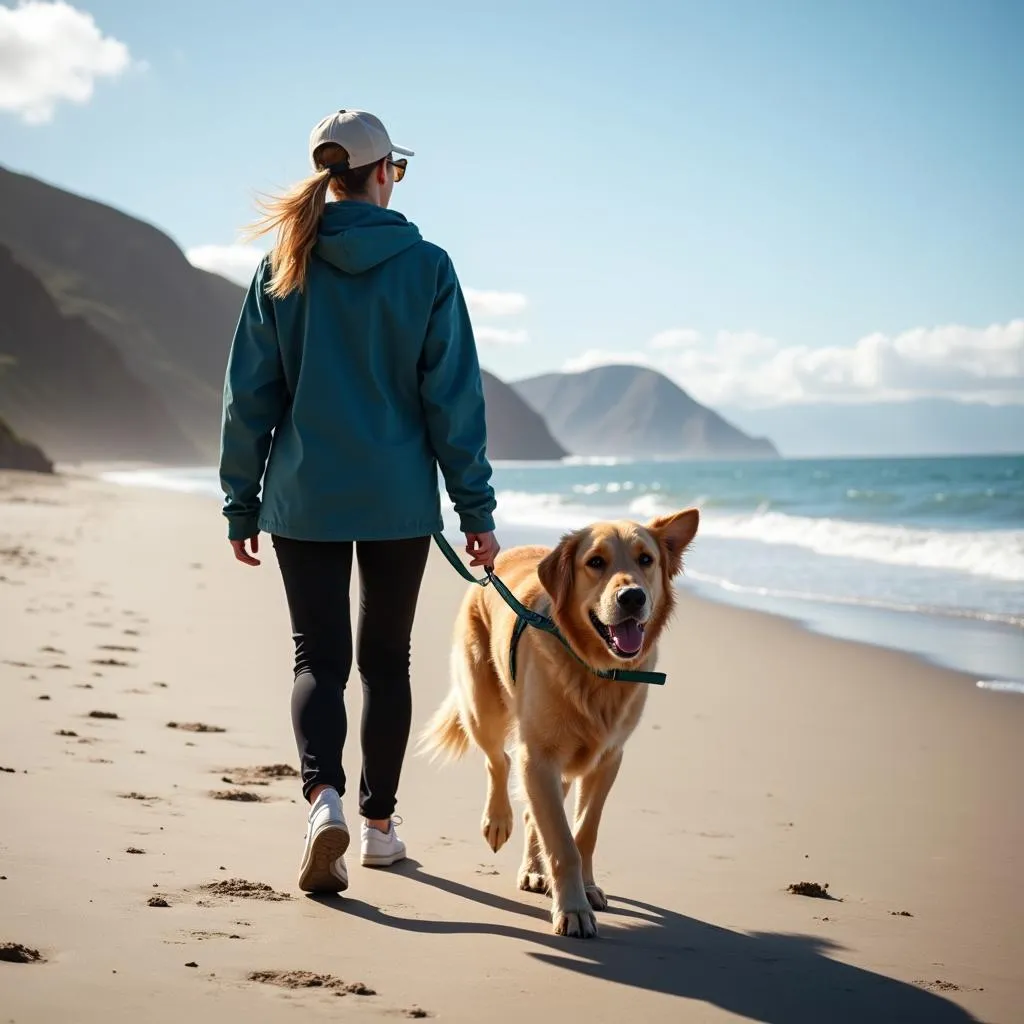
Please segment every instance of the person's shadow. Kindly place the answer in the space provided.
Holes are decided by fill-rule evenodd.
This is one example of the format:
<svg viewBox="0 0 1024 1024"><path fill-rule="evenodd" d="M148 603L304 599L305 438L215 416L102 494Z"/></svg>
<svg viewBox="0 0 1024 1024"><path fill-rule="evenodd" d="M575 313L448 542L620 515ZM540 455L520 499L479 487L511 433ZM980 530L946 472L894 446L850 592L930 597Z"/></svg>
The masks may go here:
<svg viewBox="0 0 1024 1024"><path fill-rule="evenodd" d="M594 979L706 1002L762 1024L961 1024L978 1020L956 1004L922 988L831 959L827 954L842 947L822 937L768 933L740 933L635 900L611 896L612 909L598 915L601 935L588 941L559 938L543 930L459 920L422 920L398 917L356 899L318 896L310 898L349 914L393 928L428 934L479 933L502 935L545 948L525 954L556 969L586 975ZM534 919L545 930L550 924L546 910L429 874L416 861L410 860L392 870L410 879L500 911Z"/></svg>

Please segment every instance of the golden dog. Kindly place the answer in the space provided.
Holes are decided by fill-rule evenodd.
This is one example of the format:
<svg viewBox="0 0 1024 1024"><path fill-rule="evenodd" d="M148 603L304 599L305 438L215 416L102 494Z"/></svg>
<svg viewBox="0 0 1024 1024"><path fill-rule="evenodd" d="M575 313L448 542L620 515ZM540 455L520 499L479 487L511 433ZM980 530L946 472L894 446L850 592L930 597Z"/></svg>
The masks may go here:
<svg viewBox="0 0 1024 1024"><path fill-rule="evenodd" d="M486 756L488 781L481 831L494 852L501 848L513 831L513 812L509 796L511 759L504 748L512 736L526 806L524 813L525 851L517 883L522 890L551 892L554 933L587 938L598 934L594 910L607 909L607 899L594 878L593 859L601 813L620 766L624 744L639 722L647 697L646 685L605 679L587 670L553 635L528 627L518 642L516 680L511 678L509 653L516 616L493 587L472 587L461 605L454 632L451 690L422 733L421 748L452 757L463 756L472 740ZM553 618L574 652L588 665L598 669L628 668L651 671L657 662L657 641L675 606L672 578L681 571L683 553L697 532L700 514L694 508L642 524L626 521L597 523L563 537L554 549L522 546L500 554L495 571L522 604ZM563 804L572 781L577 781L575 830L570 829Z"/></svg>

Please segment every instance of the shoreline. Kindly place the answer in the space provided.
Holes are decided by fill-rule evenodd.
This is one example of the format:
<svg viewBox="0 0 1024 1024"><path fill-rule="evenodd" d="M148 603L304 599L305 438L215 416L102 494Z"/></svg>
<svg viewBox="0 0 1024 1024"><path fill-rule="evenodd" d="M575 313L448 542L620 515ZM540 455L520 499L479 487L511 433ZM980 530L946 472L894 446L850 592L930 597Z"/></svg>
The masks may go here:
<svg viewBox="0 0 1024 1024"><path fill-rule="evenodd" d="M911 655L933 666L953 670L970 680L970 685L983 690L1024 695L1024 630L1010 623L978 617L949 615L922 609L870 604L841 598L761 594L687 576L679 584L680 589L721 605L747 609L796 623L809 632ZM67 466L64 471L115 482L120 486L139 486L171 492L198 493L216 502L217 498L200 486L176 485L173 473L209 472L210 467L162 467L157 465L111 463ZM498 528L505 547L526 543L555 543L560 531L556 528L502 521L499 507ZM448 509L444 510L446 533L458 532Z"/></svg>
<svg viewBox="0 0 1024 1024"><path fill-rule="evenodd" d="M734 595L718 585L689 582L692 591L703 599L729 607L740 608L795 623L810 633L913 657L928 665L957 673L969 684L979 689L1024 695L1024 676L1020 675L1024 660L1024 632L1008 624L964 617L960 618L908 609L882 608L840 601ZM994 639L1003 642L994 659L990 650L983 656L991 671L976 668L982 659L964 653L965 642L971 651L977 650L970 640L986 644Z"/></svg>

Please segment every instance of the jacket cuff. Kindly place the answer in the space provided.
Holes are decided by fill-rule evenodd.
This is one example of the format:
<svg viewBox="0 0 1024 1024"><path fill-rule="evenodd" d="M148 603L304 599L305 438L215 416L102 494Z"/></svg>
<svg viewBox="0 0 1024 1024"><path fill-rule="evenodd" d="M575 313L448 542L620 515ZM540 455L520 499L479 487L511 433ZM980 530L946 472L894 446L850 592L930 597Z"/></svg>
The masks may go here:
<svg viewBox="0 0 1024 1024"><path fill-rule="evenodd" d="M228 522L228 540L244 540L259 534L258 515L253 515L242 517L229 517Z"/></svg>
<svg viewBox="0 0 1024 1024"><path fill-rule="evenodd" d="M494 517L487 513L467 513L460 516L460 530L464 533L482 533L493 532L495 529Z"/></svg>

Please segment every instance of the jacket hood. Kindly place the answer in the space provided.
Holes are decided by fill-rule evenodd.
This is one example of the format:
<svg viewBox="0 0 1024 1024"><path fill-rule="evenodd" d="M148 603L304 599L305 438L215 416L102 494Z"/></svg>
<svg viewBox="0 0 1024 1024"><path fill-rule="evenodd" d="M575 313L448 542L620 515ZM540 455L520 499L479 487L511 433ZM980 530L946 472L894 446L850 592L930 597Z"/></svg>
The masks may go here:
<svg viewBox="0 0 1024 1024"><path fill-rule="evenodd" d="M315 254L344 272L351 274L363 273L421 241L420 231L400 213L382 208L370 203L351 201L329 202L325 207L314 249Z"/></svg>

